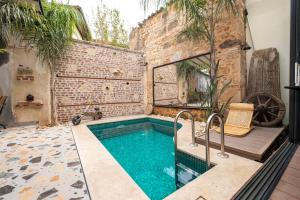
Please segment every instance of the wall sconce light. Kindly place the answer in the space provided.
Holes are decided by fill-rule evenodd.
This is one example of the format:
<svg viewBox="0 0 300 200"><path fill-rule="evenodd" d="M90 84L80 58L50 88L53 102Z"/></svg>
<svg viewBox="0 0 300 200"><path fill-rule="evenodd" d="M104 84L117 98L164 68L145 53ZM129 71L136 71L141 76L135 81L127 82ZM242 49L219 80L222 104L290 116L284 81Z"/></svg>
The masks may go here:
<svg viewBox="0 0 300 200"><path fill-rule="evenodd" d="M253 48L247 44L249 43L244 43L246 44L242 44L241 47L242 50L247 51Z"/></svg>

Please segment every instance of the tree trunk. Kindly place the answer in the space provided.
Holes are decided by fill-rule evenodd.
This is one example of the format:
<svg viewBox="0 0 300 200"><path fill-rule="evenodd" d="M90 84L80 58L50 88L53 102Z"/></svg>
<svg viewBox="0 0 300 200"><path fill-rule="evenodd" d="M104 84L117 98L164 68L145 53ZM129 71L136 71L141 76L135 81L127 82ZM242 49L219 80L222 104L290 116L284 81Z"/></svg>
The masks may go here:
<svg viewBox="0 0 300 200"><path fill-rule="evenodd" d="M214 13L214 3L212 0L211 9L210 26L211 36L210 40L210 44L211 60L210 58L211 64L210 74L211 76L211 84L215 84L216 83L217 75L217 68L218 68L216 60L216 56L215 37L215 27L216 23ZM217 91L215 92L213 92L211 98L211 111L213 112L217 112L218 110L218 106ZM209 114L211 114L210 112Z"/></svg>
<svg viewBox="0 0 300 200"><path fill-rule="evenodd" d="M55 98L55 69L54 70L53 66L50 66L51 75L50 80L50 88L51 104L51 124L49 125L54 126L56 125L56 111L55 107L56 103Z"/></svg>

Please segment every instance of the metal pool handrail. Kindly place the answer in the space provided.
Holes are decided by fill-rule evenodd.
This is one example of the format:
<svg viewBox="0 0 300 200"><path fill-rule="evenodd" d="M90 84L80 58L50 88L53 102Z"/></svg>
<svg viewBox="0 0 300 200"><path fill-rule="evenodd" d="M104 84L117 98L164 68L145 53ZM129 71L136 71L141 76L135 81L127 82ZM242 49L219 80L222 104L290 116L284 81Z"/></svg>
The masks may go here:
<svg viewBox="0 0 300 200"><path fill-rule="evenodd" d="M174 147L175 159L176 159L177 143L177 122L182 113L188 113L191 117L192 134L192 141L191 145L196 146L198 145L195 142L195 125L194 118L191 112L187 110L183 110L179 112L175 118L174 123Z"/></svg>
<svg viewBox="0 0 300 200"><path fill-rule="evenodd" d="M206 146L206 161L209 168L211 165L210 159L210 155L209 140L210 142L209 136L209 132L210 126L214 118L217 117L219 121L220 125L221 133L221 152L217 154L219 157L224 158L228 158L229 156L229 155L225 153L225 142L224 127L224 123L222 117L217 113L212 113L214 114L210 115L207 121L206 126L205 142Z"/></svg>
<svg viewBox="0 0 300 200"><path fill-rule="evenodd" d="M195 125L194 118L191 112L187 110L183 110L179 112L175 118L174 123L174 150L175 166L175 184L177 185L178 180L177 179L177 161L177 122L182 113L188 113L191 117L192 134L192 141L191 145L193 146L197 146L197 144L195 142Z"/></svg>

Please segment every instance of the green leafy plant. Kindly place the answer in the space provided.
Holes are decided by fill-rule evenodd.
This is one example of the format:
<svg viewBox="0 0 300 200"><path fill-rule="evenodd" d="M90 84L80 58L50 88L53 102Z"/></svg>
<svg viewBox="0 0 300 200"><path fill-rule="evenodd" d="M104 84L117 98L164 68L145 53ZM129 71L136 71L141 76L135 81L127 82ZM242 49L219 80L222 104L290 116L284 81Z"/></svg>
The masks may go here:
<svg viewBox="0 0 300 200"><path fill-rule="evenodd" d="M231 80L226 82L221 86L219 86L221 77L223 76L219 76L209 82L206 93L206 98L203 99L202 103L202 107L206 107L207 109L206 115L205 117L206 121L210 115L214 113L218 113L222 116L224 117L226 111L233 97L229 97L225 102L221 102L219 101L224 94L226 90L230 85L232 81ZM218 71L219 63L220 62L217 62L216 67L216 71Z"/></svg>
<svg viewBox="0 0 300 200"><path fill-rule="evenodd" d="M202 68L199 64L199 66L191 63L191 61L187 60L188 61L183 61L179 63L176 64L176 68L178 76L188 81L189 82L193 75L198 72L201 72Z"/></svg>
<svg viewBox="0 0 300 200"><path fill-rule="evenodd" d="M121 18L120 13L119 11L115 9L111 9L107 8L103 3L102 5L97 7L97 11L94 25L97 37L102 43L111 45L124 48L129 48L129 41L128 34L124 27L124 22Z"/></svg>
<svg viewBox="0 0 300 200"><path fill-rule="evenodd" d="M35 9L29 4L23 1L13 0L1 0L0 3L0 25L1 23L0 30L0 47L1 49L5 49L7 47L10 37L20 37L24 31L28 28L32 26L36 23L39 23L39 15Z"/></svg>
<svg viewBox="0 0 300 200"><path fill-rule="evenodd" d="M49 4L46 0L42 1L44 11L44 15L41 15L34 6L25 1L17 0L1 0L0 7L0 21L1 25L0 30L0 48L6 48L10 39L17 39L28 47L36 47L38 57L43 61L52 65L66 50L72 41L72 34L74 33L76 26L79 29L88 31L82 15L77 9L71 6L59 4L52 0ZM90 39L90 33L84 33L87 35L87 39Z"/></svg>
<svg viewBox="0 0 300 200"><path fill-rule="evenodd" d="M186 21L186 25L183 31L179 35L179 37L185 37L191 40L204 40L208 42L210 46L210 51L211 55L210 60L210 73L211 79L210 86L208 94L209 104L209 110L217 112L219 111L219 105L218 101L221 93L215 91L219 90L223 91L227 88L230 83L224 85L220 90L219 85L219 78L217 77L218 63L216 56L217 51L216 48L216 37L215 32L217 23L221 21L222 17L226 15L234 15L238 14L237 3L238 0L141 0L142 6L143 5L145 10L147 10L148 6L154 3L158 6L165 5L174 5L179 12L182 13ZM224 107L227 105L226 103L222 106ZM231 97L227 100L230 101Z"/></svg>
<svg viewBox="0 0 300 200"><path fill-rule="evenodd" d="M31 30L26 31L24 35L24 39L28 44L36 47L38 56L43 60L49 62L47 63L53 64L60 56L65 54L66 51L72 42L72 36L74 32L76 27L83 27L79 29L84 29L85 24L83 17L76 8L66 5L59 4L52 0L50 3L43 2L44 14L41 18L41 23L37 26L31 27Z"/></svg>
<svg viewBox="0 0 300 200"><path fill-rule="evenodd" d="M187 98L188 96L188 102L191 103L201 103L206 99L203 97L207 96L205 92L200 92L193 90L189 90L188 93Z"/></svg>
<svg viewBox="0 0 300 200"><path fill-rule="evenodd" d="M176 64L176 68L178 76L178 77L183 79L187 81L188 93L187 98L188 96L188 102L191 103L197 103L202 102L203 98L203 93L195 91L191 88L190 87L190 83L193 79L197 73L204 73L209 70L209 65L205 64L196 64L194 63L190 60L186 60Z"/></svg>
<svg viewBox="0 0 300 200"><path fill-rule="evenodd" d="M186 78L184 79L189 80L191 76L198 72L203 72L208 70L210 66L205 64L195 64L191 62L193 61L187 60L185 61L183 61L176 64L177 72L177 74L181 77Z"/></svg>

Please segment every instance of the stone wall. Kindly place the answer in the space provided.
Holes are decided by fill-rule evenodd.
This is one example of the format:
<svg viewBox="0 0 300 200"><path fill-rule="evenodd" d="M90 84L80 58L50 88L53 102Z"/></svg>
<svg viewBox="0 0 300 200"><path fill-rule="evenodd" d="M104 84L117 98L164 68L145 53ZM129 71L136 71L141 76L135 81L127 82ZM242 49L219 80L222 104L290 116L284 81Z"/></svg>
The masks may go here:
<svg viewBox="0 0 300 200"><path fill-rule="evenodd" d="M85 111L89 104L92 104L87 111L93 111L94 107L99 107L101 112L107 117L137 114L144 114L144 78L145 68L144 59L141 53L133 51L97 44L77 41L70 49L63 58L59 60L56 72L55 88L56 104L56 113L58 122L62 122L69 121L72 117Z"/></svg>
<svg viewBox="0 0 300 200"><path fill-rule="evenodd" d="M130 37L130 48L134 50L139 50L144 52L145 59L148 64L147 77L147 101L150 105L153 100L152 75L152 68L156 66L168 63L182 59L209 52L209 47L206 41L192 41L179 38L178 35L183 29L186 22L177 12L175 8L171 6L167 9L162 9L147 19L131 32ZM221 83L231 80L232 82L225 94L223 101L224 101L233 95L233 101L239 102L244 98L246 85L246 64L245 53L240 47L245 44L245 37L246 39L244 17L243 12L244 8L244 4L242 1L239 6L239 15L235 16L228 16L224 15L221 22L216 26L216 36L217 58L221 60L218 74L223 76Z"/></svg>
<svg viewBox="0 0 300 200"><path fill-rule="evenodd" d="M182 109L183 108L169 107L155 106L153 109L153 114L158 115L166 116L175 118L179 111L180 112ZM206 116L206 110L204 109L189 109L187 110L191 111L195 119L195 120L200 121L204 121L204 120ZM188 115L184 114L184 117L186 118L190 117Z"/></svg>
<svg viewBox="0 0 300 200"><path fill-rule="evenodd" d="M168 65L168 66L157 68L154 71L154 90L155 90L154 94L155 104L162 105L178 104L178 78L177 74L176 67L175 65Z"/></svg>

